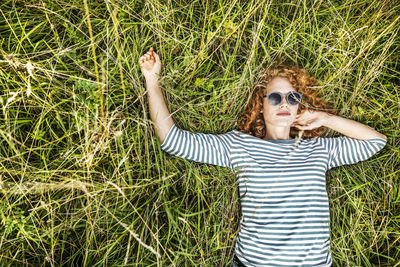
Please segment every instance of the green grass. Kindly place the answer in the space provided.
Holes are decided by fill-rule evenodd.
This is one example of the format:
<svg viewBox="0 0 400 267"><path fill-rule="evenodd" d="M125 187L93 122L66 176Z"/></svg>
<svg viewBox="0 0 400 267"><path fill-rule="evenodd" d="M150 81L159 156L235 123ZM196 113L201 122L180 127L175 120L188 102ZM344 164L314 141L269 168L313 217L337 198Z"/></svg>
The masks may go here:
<svg viewBox="0 0 400 267"><path fill-rule="evenodd" d="M400 4L390 0L248 1L127 1L117 0L103 1L81 0L5 1L0 4L0 121L0 266L69 266L225 266L230 260L240 217L237 183L230 170L180 159L162 152L148 112L147 97L138 62L139 57L153 46L163 61L161 85L177 126L194 132L223 133L235 128L237 118L244 108L261 69L279 60L291 61L303 66L321 81L321 93L342 115L367 124L388 136L387 146L370 160L354 165L334 169L326 175L331 208L331 246L335 266L400 266L400 165L399 54Z"/></svg>

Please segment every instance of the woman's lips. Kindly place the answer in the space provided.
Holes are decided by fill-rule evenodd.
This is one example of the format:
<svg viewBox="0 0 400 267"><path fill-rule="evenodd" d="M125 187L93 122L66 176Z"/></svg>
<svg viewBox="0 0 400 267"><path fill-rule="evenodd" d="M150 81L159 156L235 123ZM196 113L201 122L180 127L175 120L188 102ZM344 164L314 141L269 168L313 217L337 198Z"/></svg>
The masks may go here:
<svg viewBox="0 0 400 267"><path fill-rule="evenodd" d="M290 113L288 112L281 112L276 115L280 116L290 116Z"/></svg>

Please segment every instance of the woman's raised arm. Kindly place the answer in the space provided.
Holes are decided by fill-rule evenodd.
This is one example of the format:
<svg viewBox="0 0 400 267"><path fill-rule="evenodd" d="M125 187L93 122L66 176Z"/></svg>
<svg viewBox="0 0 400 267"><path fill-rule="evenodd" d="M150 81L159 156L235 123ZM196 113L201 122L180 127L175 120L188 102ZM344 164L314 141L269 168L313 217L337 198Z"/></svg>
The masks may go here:
<svg viewBox="0 0 400 267"><path fill-rule="evenodd" d="M301 114L297 115L296 122L292 125L301 130L309 130L323 126L327 127L344 135L348 137L353 138L360 140L365 140L375 138L381 138L385 140L387 139L386 136L378 132L374 129L368 126L358 122L338 116L333 115L323 112L315 112L305 111Z"/></svg>
<svg viewBox="0 0 400 267"><path fill-rule="evenodd" d="M140 58L139 63L141 67L142 73L145 78L150 112L151 118L155 126L156 133L160 140L161 144L163 143L169 131L174 124L173 120L165 102L164 97L159 85L159 77L161 69L161 62L159 57L154 51L151 47L150 50Z"/></svg>

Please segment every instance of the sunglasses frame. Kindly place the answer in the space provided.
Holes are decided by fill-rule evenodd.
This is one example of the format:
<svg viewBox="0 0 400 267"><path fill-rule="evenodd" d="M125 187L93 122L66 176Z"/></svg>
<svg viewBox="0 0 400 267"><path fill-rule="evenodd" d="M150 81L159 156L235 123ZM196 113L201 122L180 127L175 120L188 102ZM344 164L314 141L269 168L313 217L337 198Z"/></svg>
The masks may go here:
<svg viewBox="0 0 400 267"><path fill-rule="evenodd" d="M288 104L293 106L297 105L301 103L302 97L303 95L300 93L295 91L291 91L286 94L285 94L278 92L273 92L265 95L264 98L267 98L267 101L272 105L276 106L281 104L283 100L283 97L285 97ZM272 94L276 94L280 95L281 99L279 103L275 104L271 103L270 98L270 97ZM299 96L299 102L296 104L291 104L289 101L289 95L294 95L297 100L297 96L294 94L298 94Z"/></svg>

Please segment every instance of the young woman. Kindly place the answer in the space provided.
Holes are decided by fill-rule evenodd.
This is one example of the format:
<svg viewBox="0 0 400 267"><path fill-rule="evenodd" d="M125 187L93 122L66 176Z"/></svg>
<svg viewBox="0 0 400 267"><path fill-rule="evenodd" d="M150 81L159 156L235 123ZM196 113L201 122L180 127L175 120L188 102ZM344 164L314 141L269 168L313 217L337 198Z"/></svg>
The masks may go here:
<svg viewBox="0 0 400 267"><path fill-rule="evenodd" d="M168 110L158 83L161 66L159 56L151 49L139 59L142 71L145 77L151 117L155 125L156 132L162 144L161 148L171 154L191 160L232 168L237 176L242 209L242 217L238 234L236 239L235 254L231 266L330 266L332 262L329 239L329 203L326 188L325 174L327 170L345 164L352 164L369 158L384 147L386 143L386 136L361 123L321 111L326 110L327 104L317 97L317 80L309 75L307 71L296 66L275 68L264 72L238 124L238 129L220 135L193 133L177 128ZM329 128L344 135L336 138L318 138L323 132L323 127ZM304 138L294 138L298 135Z"/></svg>

